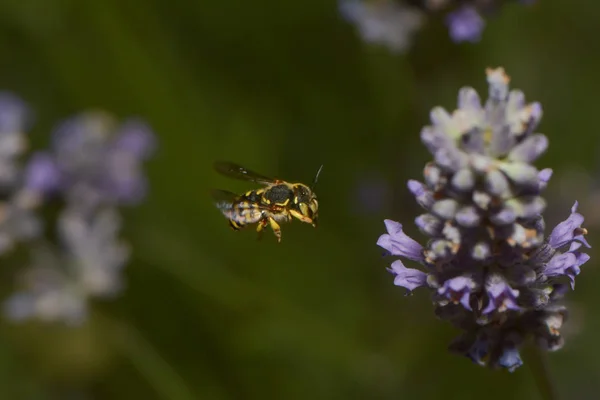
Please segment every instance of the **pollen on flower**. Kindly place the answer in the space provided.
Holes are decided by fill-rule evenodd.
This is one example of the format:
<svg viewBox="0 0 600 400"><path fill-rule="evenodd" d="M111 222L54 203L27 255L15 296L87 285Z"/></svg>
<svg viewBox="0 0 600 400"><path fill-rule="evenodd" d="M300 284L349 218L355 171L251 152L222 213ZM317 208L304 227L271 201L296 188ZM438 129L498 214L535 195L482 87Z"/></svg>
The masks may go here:
<svg viewBox="0 0 600 400"><path fill-rule="evenodd" d="M541 106L537 103L526 104L523 93L508 87L510 80L503 68L487 68L489 91L488 99L482 105L473 89L464 87L459 93L458 110L450 114L438 106L431 111L431 125L422 128L421 139L434 158L424 168L424 183L414 180L408 181L408 188L425 212L414 219L420 231L431 239L423 246L405 234L400 223L389 220L384 221L389 234L383 235L377 243L395 255L420 264L420 268L409 268L395 261L396 284L411 289L423 288L432 292L437 316L450 322L464 332L451 346L452 350L468 357L478 364L514 370L523 364L518 349L530 337L545 349L556 350L564 344L560 331L568 311L560 302L569 288L574 289L575 278L581 273L581 267L591 258L584 250L590 247L585 237L584 218L577 210L576 201L567 218L546 235L543 214L547 203L541 195L553 173L549 168L538 170L534 163L546 150L549 142L544 135L534 132L541 117ZM478 101L466 101L467 96Z"/></svg>

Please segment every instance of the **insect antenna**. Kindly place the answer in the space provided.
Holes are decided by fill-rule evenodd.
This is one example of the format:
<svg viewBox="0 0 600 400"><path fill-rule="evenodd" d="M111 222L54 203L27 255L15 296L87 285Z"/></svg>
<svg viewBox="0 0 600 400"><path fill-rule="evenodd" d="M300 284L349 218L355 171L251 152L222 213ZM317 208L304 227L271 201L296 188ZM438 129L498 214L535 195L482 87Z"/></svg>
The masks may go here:
<svg viewBox="0 0 600 400"><path fill-rule="evenodd" d="M323 165L321 165L316 174L311 185L311 190L315 190L314 189L317 183L318 179L323 167Z"/></svg>

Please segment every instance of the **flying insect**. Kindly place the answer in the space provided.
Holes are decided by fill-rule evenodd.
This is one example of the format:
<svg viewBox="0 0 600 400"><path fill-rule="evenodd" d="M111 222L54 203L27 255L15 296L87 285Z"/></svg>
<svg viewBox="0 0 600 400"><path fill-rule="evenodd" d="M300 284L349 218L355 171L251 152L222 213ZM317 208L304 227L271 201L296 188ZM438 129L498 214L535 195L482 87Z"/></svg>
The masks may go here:
<svg viewBox="0 0 600 400"><path fill-rule="evenodd" d="M283 180L270 178L247 169L237 164L226 161L217 161L214 165L215 170L225 176L235 179L247 181L263 185L264 187L252 190L240 195L224 190L214 189L212 195L216 206L228 220L231 228L237 231L251 224L258 224L256 229L260 237L265 227L270 226L279 242L281 241L281 223L291 222L295 218L305 223L311 224L316 228L318 219L318 202L314 189L323 166L321 165L314 178L311 186L300 183L291 183Z"/></svg>

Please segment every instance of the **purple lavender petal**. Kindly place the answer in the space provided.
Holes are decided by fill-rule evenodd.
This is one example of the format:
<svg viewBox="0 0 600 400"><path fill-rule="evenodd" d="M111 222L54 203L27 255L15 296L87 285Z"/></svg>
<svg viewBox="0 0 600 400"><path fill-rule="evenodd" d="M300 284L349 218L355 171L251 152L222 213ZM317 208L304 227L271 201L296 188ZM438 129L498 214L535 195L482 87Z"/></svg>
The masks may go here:
<svg viewBox="0 0 600 400"><path fill-rule="evenodd" d="M404 287L410 291L414 290L415 288L420 287L426 284L427 274L421 271L416 269L406 268L400 260L396 260L396 261L392 263L389 271L395 275L394 282L395 285Z"/></svg>
<svg viewBox="0 0 600 400"><path fill-rule="evenodd" d="M448 280L444 282L443 286L438 289L438 293L454 303L461 303L465 309L472 310L470 303L470 297L471 291L475 286L473 279L469 277L460 276Z"/></svg>
<svg viewBox="0 0 600 400"><path fill-rule="evenodd" d="M514 372L514 370L521 366L522 366L523 362L520 356L518 349L514 346L508 346L503 349L502 355L499 358L497 364L505 368L510 372Z"/></svg>
<svg viewBox="0 0 600 400"><path fill-rule="evenodd" d="M503 312L507 310L519 310L520 308L517 303L517 298L519 294L519 291L511 288L505 280L498 276L494 275L489 278L486 284L486 291L489 301L488 306L481 312L484 314L488 314L494 311Z"/></svg>
<svg viewBox="0 0 600 400"><path fill-rule="evenodd" d="M539 189L542 190L546 188L552 176L553 172L553 170L549 168L547 168L542 170L538 173L539 185Z"/></svg>
<svg viewBox="0 0 600 400"><path fill-rule="evenodd" d="M414 261L423 262L423 247L417 242L405 234L402 229L402 224L388 219L384 220L388 234L381 235L377 242L378 245L394 255L401 256Z"/></svg>
<svg viewBox="0 0 600 400"><path fill-rule="evenodd" d="M575 278L580 272L580 266L587 262L591 257L587 254L576 251L571 252L563 253L559 253L552 257L549 262L545 266L543 272L547 277L564 276L569 278L571 284L571 288L574 290Z"/></svg>
<svg viewBox="0 0 600 400"><path fill-rule="evenodd" d="M430 208L434 202L433 196L431 192L422 183L415 180L409 180L407 186L409 190L413 195L417 201L417 203L426 209Z"/></svg>
<svg viewBox="0 0 600 400"><path fill-rule="evenodd" d="M561 276L566 275L566 270L571 267L577 263L577 258L575 254L571 253L558 253L552 257L549 262L545 264L543 271L544 275L551 277L557 276Z"/></svg>
<svg viewBox="0 0 600 400"><path fill-rule="evenodd" d="M555 227L550 235L548 242L553 248L558 249L570 243L575 240L579 241L589 248L591 247L587 242L583 235L588 232L580 226L584 223L584 218L581 214L577 213L578 202L576 201L572 207L570 216L564 221L560 223Z"/></svg>

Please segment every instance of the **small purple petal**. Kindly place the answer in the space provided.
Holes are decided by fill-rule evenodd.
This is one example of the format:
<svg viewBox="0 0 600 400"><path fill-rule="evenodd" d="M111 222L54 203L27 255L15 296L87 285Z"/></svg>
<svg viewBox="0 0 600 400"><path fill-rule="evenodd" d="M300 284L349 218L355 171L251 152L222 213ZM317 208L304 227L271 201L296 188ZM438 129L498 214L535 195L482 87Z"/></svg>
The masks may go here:
<svg viewBox="0 0 600 400"><path fill-rule="evenodd" d="M550 260L544 267L543 273L547 276L552 277L557 276L561 276L566 275L566 270L577 263L577 258L575 254L571 253L559 253L554 255Z"/></svg>
<svg viewBox="0 0 600 400"><path fill-rule="evenodd" d="M409 180L407 184L408 189L413 195L417 201L419 205L426 209L430 208L434 202L433 196L431 192L422 183L415 180Z"/></svg>
<svg viewBox="0 0 600 400"><path fill-rule="evenodd" d="M592 247L587 242L583 235L588 232L580 226L584 221L584 217L577 212L578 203L577 200L571 210L571 215L564 221L558 224L553 230L548 241L549 245L556 249L560 248L576 240L582 243L588 248Z"/></svg>
<svg viewBox="0 0 600 400"><path fill-rule="evenodd" d="M551 178L553 173L552 169L548 168L541 170L538 174L539 186L539 190L544 190L547 186Z"/></svg>
<svg viewBox="0 0 600 400"><path fill-rule="evenodd" d="M516 301L520 291L511 288L505 280L498 276L492 275L486 283L486 290L489 301L488 306L481 312L484 314L488 314L495 311L503 312L507 310L519 310L520 308Z"/></svg>
<svg viewBox="0 0 600 400"><path fill-rule="evenodd" d="M392 263L389 271L395 275L394 284L398 286L404 287L410 291L414 290L415 288L420 287L426 284L427 274L421 271L416 269L406 268L400 260L396 260L396 261Z"/></svg>
<svg viewBox="0 0 600 400"><path fill-rule="evenodd" d="M443 286L438 289L438 293L454 303L461 303L466 309L471 310L470 301L470 295L471 291L475 286L473 279L468 277L460 276L448 280L444 282Z"/></svg>
<svg viewBox="0 0 600 400"><path fill-rule="evenodd" d="M498 358L498 365L499 365L505 368L510 372L515 372L513 371L524 364L520 356L520 354L517 348L513 346L508 346L503 349L502 355Z"/></svg>
<svg viewBox="0 0 600 400"><path fill-rule="evenodd" d="M384 221L388 234L381 235L377 242L378 245L388 251L393 255L404 257L414 261L423 262L423 247L417 242L406 235L403 231L400 223L388 219Z"/></svg>
<svg viewBox="0 0 600 400"><path fill-rule="evenodd" d="M560 254L559 253L552 257L549 262L545 266L543 272L547 277L561 276L565 276L569 278L571 284L571 288L574 289L575 278L580 272L580 266L587 262L590 258L589 254L574 251L578 246L571 246L575 249L569 252Z"/></svg>

